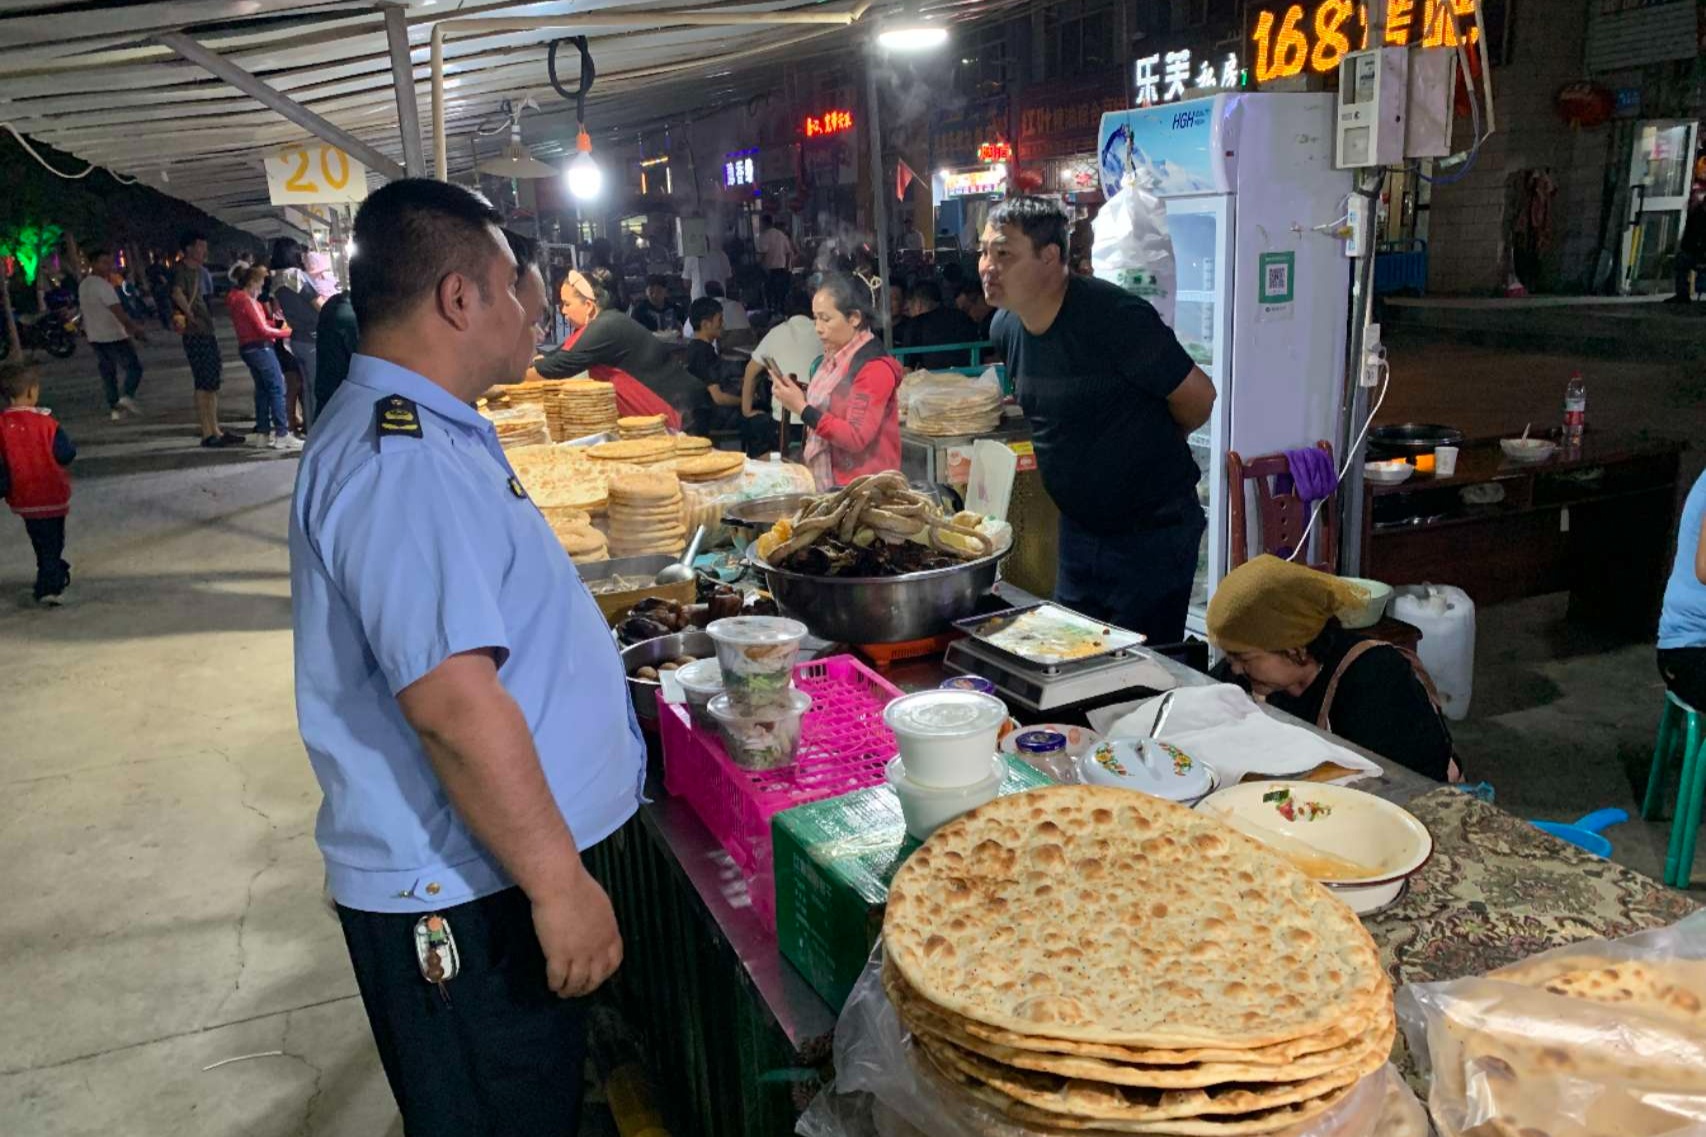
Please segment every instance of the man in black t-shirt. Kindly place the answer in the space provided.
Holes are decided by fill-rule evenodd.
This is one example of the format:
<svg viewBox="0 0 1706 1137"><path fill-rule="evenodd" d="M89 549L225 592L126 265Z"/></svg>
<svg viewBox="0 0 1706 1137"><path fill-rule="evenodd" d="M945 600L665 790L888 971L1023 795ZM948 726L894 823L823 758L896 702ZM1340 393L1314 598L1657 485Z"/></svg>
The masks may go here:
<svg viewBox="0 0 1706 1137"><path fill-rule="evenodd" d="M648 277L644 297L632 306L629 315L649 331L674 333L682 327L686 317L680 308L669 300L667 279L659 274Z"/></svg>
<svg viewBox="0 0 1706 1137"><path fill-rule="evenodd" d="M999 307L991 337L1004 352L1009 376L1032 429L1037 462L1045 487L1061 512L1056 600L1067 607L1146 635L1153 644L1181 642L1206 519L1195 494L1199 471L1185 438L1211 416L1216 390L1148 303L1108 282L1068 274L1068 218L1055 201L1022 196L1008 198L991 213L981 240L980 273L988 301Z"/></svg>
<svg viewBox="0 0 1706 1137"><path fill-rule="evenodd" d="M907 290L907 321L904 329L897 330L894 341L898 347L913 348L976 342L980 338L977 326L958 309L943 306L941 288L933 279L925 278L914 282ZM940 369L969 365L969 352L962 351L923 353L908 357L906 363L909 368Z"/></svg>

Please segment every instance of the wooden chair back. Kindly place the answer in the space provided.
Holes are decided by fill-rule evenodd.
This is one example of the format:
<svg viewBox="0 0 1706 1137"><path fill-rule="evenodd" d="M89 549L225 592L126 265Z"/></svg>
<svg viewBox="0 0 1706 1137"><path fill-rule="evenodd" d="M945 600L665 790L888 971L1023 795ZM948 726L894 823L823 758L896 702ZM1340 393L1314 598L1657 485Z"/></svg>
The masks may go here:
<svg viewBox="0 0 1706 1137"><path fill-rule="evenodd" d="M1245 459L1235 451L1227 452L1230 536L1229 571L1250 559L1248 513L1249 483L1254 483L1257 551L1288 558L1303 538L1313 507L1292 492L1276 493L1275 481L1291 472L1284 454L1271 454ZM1336 492L1321 503L1310 549L1304 552L1305 564L1328 573L1337 572L1338 532ZM1323 440L1315 443L1332 461L1332 444Z"/></svg>

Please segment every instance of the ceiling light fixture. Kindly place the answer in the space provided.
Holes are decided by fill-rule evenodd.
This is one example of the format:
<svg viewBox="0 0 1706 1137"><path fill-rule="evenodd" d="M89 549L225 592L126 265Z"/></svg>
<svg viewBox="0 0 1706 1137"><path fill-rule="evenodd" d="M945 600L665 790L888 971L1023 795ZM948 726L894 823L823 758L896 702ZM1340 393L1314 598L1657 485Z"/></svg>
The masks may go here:
<svg viewBox="0 0 1706 1137"><path fill-rule="evenodd" d="M937 19L920 15L916 10L906 9L883 21L876 35L877 43L886 50L905 53L914 53L936 49L944 45L949 38L946 26Z"/></svg>

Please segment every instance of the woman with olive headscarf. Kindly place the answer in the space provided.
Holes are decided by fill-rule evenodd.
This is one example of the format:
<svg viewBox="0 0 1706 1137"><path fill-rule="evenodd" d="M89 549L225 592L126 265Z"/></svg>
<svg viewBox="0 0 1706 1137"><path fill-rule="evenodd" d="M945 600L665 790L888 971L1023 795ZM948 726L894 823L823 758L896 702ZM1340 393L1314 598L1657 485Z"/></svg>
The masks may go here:
<svg viewBox="0 0 1706 1137"><path fill-rule="evenodd" d="M847 484L859 476L898 468L901 463L897 390L903 369L873 333L876 319L871 289L862 281L838 273L824 277L812 300L813 321L824 352L820 364L803 389L796 378L772 367L773 396L780 405L798 416L811 432L803 455L820 491Z"/></svg>
<svg viewBox="0 0 1706 1137"><path fill-rule="evenodd" d="M1393 645L1361 636L1342 628L1335 614L1366 599L1362 591L1339 578L1264 554L1229 572L1212 595L1206 615L1209 641L1226 656L1217 677L1239 684L1270 704L1366 749L1439 781L1458 781L1451 738L1424 670L1413 655Z"/></svg>

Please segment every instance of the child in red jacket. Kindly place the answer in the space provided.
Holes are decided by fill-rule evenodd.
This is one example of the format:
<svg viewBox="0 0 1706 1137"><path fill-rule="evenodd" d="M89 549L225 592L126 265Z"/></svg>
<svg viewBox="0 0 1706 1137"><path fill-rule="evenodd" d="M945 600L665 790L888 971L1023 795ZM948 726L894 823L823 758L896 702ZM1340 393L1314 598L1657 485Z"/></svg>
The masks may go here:
<svg viewBox="0 0 1706 1137"><path fill-rule="evenodd" d="M65 540L65 520L69 510L70 482L65 470L77 453L74 445L49 410L37 406L40 395L40 376L31 364L17 362L0 365L0 389L8 403L0 415L0 494L23 520L38 562L34 598L45 606L59 606L70 581L70 565L62 558Z"/></svg>

